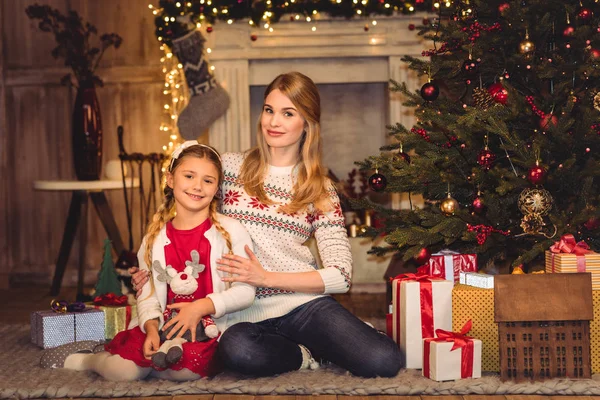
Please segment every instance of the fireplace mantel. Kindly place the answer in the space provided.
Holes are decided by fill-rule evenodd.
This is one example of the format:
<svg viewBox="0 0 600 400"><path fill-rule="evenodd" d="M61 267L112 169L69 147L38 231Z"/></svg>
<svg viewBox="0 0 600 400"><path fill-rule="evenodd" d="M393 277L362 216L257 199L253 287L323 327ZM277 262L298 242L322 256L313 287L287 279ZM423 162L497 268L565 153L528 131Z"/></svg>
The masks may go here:
<svg viewBox="0 0 600 400"><path fill-rule="evenodd" d="M405 82L412 88L417 88L420 81L401 59L405 55L419 56L427 46L424 40L408 28L409 24L419 24L424 15L418 15L352 19L320 19L312 22L283 20L273 25L273 33L263 28L254 28L246 22L240 21L230 24L221 22L215 25L212 33L206 34L207 40L206 47L210 49L209 60L215 67L215 76L231 96L230 110L211 127L209 134L210 143L222 151L241 151L250 148L256 121L250 121L250 86L266 85L278 74L296 70L308 75L318 84L369 83L394 81ZM389 95L388 123L410 123L411 116L402 112L402 99L395 95ZM371 24L373 20L377 21L376 25Z"/></svg>

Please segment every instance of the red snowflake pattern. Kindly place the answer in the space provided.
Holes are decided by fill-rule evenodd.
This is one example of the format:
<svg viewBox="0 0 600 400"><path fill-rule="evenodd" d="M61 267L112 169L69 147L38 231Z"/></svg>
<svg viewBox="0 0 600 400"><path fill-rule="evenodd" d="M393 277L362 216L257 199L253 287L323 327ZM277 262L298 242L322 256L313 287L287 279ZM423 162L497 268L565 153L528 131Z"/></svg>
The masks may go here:
<svg viewBox="0 0 600 400"><path fill-rule="evenodd" d="M241 196L240 192L236 191L228 190L230 191L227 191L224 198L223 203L227 205L233 205L239 202L239 199Z"/></svg>
<svg viewBox="0 0 600 400"><path fill-rule="evenodd" d="M269 206L261 202L258 198L254 197L251 197L251 202L250 200L249 205L255 208L262 210L268 209L269 207Z"/></svg>
<svg viewBox="0 0 600 400"><path fill-rule="evenodd" d="M334 211L334 216L340 218L342 218L343 217L343 213L340 205L338 204L337 204Z"/></svg>

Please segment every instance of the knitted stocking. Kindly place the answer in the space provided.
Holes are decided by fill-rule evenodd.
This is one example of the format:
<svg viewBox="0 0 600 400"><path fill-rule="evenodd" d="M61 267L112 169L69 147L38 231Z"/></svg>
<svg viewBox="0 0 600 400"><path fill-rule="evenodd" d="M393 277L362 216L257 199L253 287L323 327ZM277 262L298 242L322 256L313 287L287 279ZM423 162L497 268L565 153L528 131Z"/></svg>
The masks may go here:
<svg viewBox="0 0 600 400"><path fill-rule="evenodd" d="M183 66L185 76L190 92L190 101L178 117L178 126L181 136L187 140L196 139L205 130L217 119L224 114L228 107L230 102L228 94L216 81L210 72L208 64L204 57L204 44L205 40L199 30L194 30L186 35L172 41L172 50Z"/></svg>

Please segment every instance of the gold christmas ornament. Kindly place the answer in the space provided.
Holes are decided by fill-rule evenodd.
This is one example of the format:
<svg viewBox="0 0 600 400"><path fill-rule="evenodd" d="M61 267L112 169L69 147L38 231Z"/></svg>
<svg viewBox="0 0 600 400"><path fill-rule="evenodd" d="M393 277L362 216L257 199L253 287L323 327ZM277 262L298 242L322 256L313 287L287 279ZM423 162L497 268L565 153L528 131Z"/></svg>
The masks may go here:
<svg viewBox="0 0 600 400"><path fill-rule="evenodd" d="M524 233L529 234L538 234L543 228L546 224L544 223L542 217L538 214L534 213L530 214L524 216L521 221L520 227L522 228Z"/></svg>
<svg viewBox="0 0 600 400"><path fill-rule="evenodd" d="M599 92L594 96L593 101L593 107L598 111L600 111L600 92Z"/></svg>
<svg viewBox="0 0 600 400"><path fill-rule="evenodd" d="M440 204L440 209L442 213L448 216L448 215L452 215L458 210L459 206L458 201L453 198L452 198L450 193L449 192L447 198L443 200Z"/></svg>
<svg viewBox="0 0 600 400"><path fill-rule="evenodd" d="M535 45L527 36L526 39L519 43L519 52L522 54L528 54L534 51L535 49Z"/></svg>
<svg viewBox="0 0 600 400"><path fill-rule="evenodd" d="M527 216L530 214L536 214L540 216L544 216L551 210L553 201L552 197L548 191L544 189L534 188L526 188L521 193L518 199L518 206L520 211Z"/></svg>

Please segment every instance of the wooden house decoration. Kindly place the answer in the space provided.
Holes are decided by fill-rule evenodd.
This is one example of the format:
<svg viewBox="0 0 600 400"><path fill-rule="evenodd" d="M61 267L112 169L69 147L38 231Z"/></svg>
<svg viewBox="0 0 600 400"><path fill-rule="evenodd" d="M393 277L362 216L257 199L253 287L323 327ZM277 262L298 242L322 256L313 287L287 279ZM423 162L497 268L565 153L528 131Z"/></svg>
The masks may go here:
<svg viewBox="0 0 600 400"><path fill-rule="evenodd" d="M495 321L498 325L499 336L500 374L503 381L543 380L558 377L567 377L571 379L591 378L590 341L589 321L593 319L591 273L557 273L553 274L499 275L495 277L494 297L495 307Z"/></svg>

